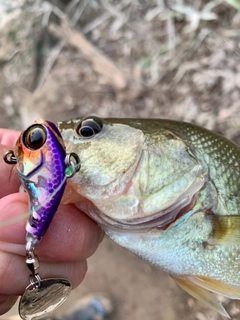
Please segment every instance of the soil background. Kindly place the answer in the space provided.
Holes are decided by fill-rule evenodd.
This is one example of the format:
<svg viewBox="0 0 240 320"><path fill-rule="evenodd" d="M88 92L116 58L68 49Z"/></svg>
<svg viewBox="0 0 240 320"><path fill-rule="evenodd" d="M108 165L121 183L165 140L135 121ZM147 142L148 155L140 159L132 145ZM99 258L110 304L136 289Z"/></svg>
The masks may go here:
<svg viewBox="0 0 240 320"><path fill-rule="evenodd" d="M21 130L39 117L56 121L93 114L103 117L167 118L191 122L220 133L240 144L240 6L237 1L196 1L126 0L50 1L0 0L0 126L8 128ZM148 264L106 238L97 251L88 261L89 268L87 276L79 288L73 291L70 298L55 314L62 316L70 311L79 299L89 293L100 292L110 295L115 305L114 320L175 320L179 319L202 320L218 320L226 318L210 310L184 292L172 281L168 275ZM233 301L219 297L233 319L240 319L240 312ZM0 318L8 319L16 310Z"/></svg>

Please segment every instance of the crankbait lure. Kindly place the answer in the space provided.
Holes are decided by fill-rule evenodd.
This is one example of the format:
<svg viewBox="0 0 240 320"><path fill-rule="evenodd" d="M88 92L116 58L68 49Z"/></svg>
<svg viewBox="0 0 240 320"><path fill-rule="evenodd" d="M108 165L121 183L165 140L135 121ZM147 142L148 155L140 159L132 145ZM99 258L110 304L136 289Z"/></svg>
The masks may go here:
<svg viewBox="0 0 240 320"><path fill-rule="evenodd" d="M64 142L58 129L54 123L40 119L37 119L33 125L21 133L16 143L14 151L10 150L4 155L4 160L9 164L16 164L16 170L23 187L29 195L30 203L30 213L26 228L26 263L32 274L30 276L30 284L26 289L24 294L21 298L19 306L19 314L24 320L38 319L52 311L65 301L71 290L71 283L65 279L41 279L38 273L39 265L38 259L34 254L34 250L47 230L56 212L64 192L67 178L72 177L80 168L80 161L78 156L74 153L66 154Z"/></svg>

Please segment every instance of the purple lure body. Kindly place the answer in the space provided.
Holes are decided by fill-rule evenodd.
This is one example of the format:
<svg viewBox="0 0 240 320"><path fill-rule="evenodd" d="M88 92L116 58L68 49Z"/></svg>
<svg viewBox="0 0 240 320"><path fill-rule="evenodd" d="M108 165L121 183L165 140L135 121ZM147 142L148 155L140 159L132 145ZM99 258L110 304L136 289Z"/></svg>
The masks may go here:
<svg viewBox="0 0 240 320"><path fill-rule="evenodd" d="M66 168L65 159L66 155L64 143L60 133L55 124L38 118L35 123L22 133L18 139L15 149L15 153L17 160L17 172L24 188L28 193L30 200L30 214L26 228L27 232L27 240L31 239L36 246L45 233L49 226L59 205L66 185L66 176L65 172Z"/></svg>

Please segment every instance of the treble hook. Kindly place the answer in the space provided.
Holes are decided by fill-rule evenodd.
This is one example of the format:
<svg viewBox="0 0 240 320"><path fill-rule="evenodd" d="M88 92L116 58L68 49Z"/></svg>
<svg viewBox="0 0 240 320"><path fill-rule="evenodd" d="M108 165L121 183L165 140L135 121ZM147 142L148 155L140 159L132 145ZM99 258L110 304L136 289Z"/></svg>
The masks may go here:
<svg viewBox="0 0 240 320"><path fill-rule="evenodd" d="M17 159L13 151L14 150L9 150L6 152L5 153L3 158L6 163L9 164L13 165L17 163Z"/></svg>

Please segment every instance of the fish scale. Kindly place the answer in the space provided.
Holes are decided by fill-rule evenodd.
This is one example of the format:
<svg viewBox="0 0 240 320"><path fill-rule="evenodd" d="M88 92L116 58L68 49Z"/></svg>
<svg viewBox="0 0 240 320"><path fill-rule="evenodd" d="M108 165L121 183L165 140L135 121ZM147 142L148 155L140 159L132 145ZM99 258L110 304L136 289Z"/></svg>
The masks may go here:
<svg viewBox="0 0 240 320"><path fill-rule="evenodd" d="M233 147L233 143L227 140L225 141L220 141L213 136L212 137L212 132L209 137L206 133L196 134L191 136L192 131L188 130L187 131L190 138L191 144L195 149L196 153L200 158L202 154L206 154L209 156L208 159L204 158L208 167L210 177L214 182L221 198L221 200L225 205L227 210L224 214L239 214L240 198L239 192L240 188L240 166L239 162L240 156L240 152L236 150L237 146Z"/></svg>

